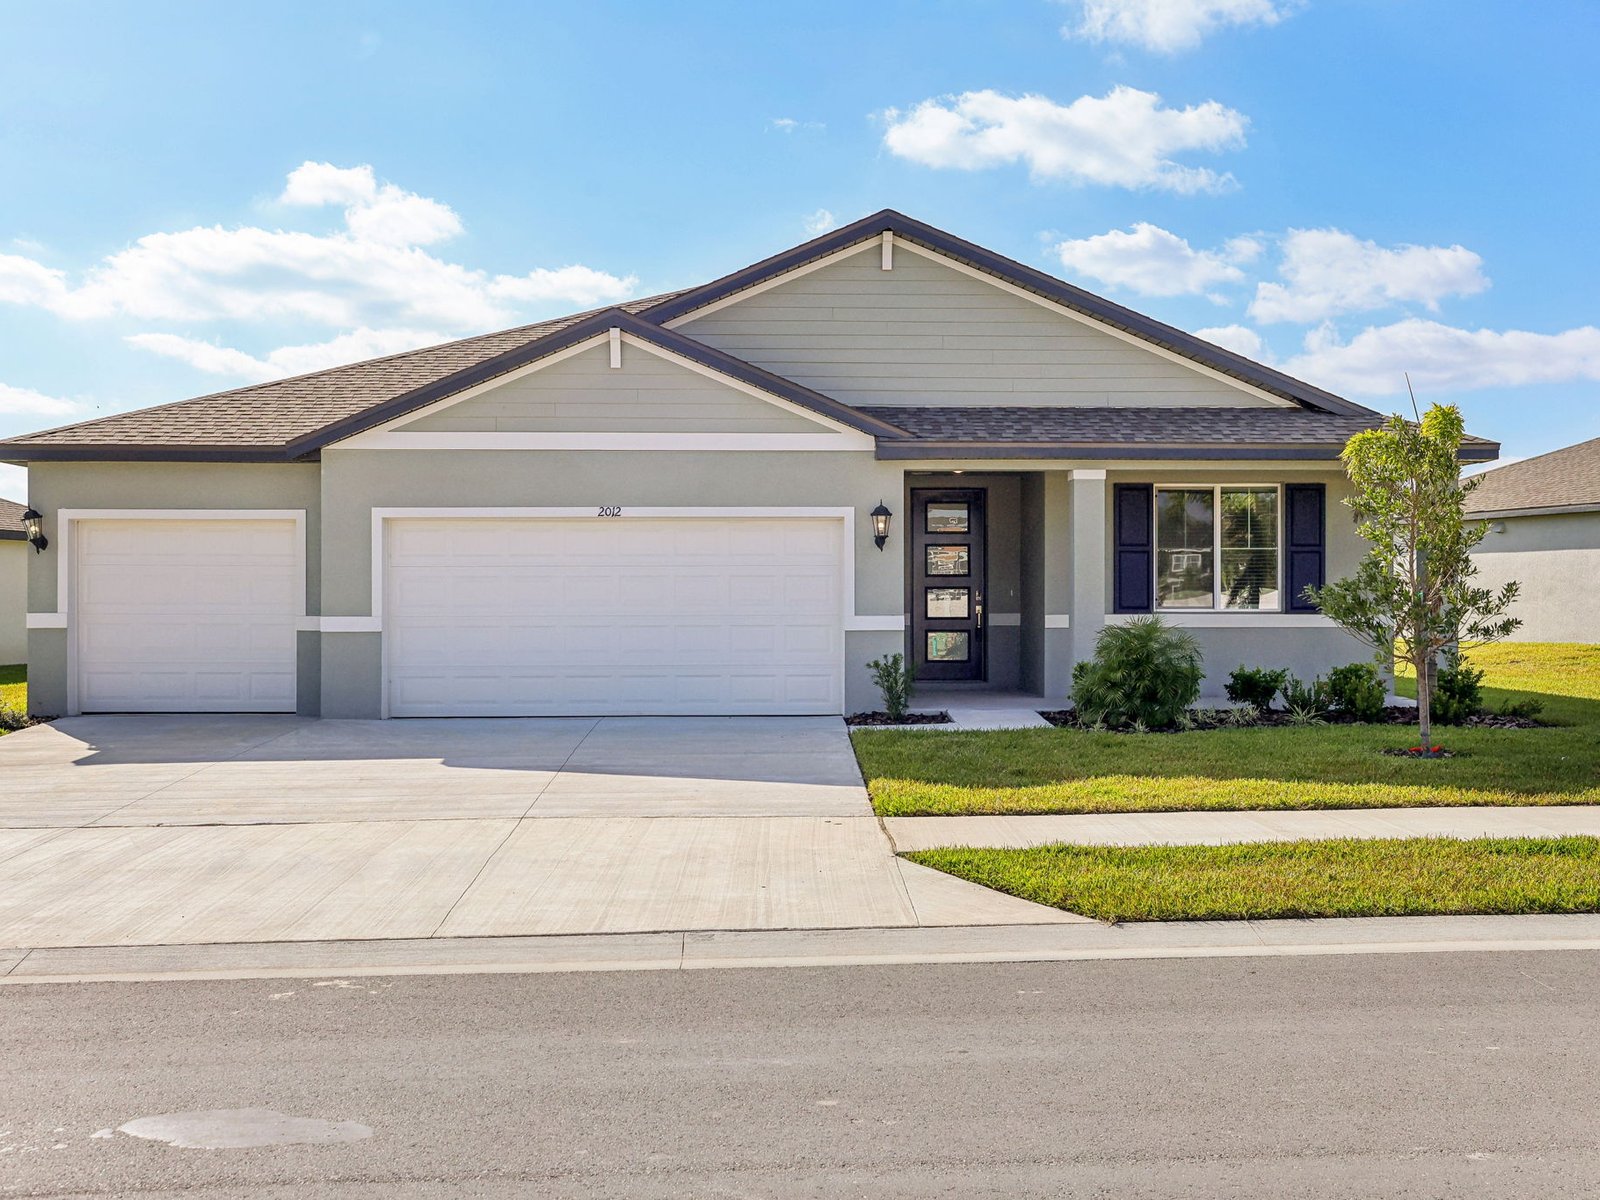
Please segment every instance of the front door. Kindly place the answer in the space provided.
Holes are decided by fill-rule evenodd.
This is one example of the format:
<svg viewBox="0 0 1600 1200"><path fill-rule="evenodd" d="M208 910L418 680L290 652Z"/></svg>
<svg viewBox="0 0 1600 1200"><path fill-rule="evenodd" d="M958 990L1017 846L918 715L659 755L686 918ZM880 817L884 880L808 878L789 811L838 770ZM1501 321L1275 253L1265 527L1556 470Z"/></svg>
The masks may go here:
<svg viewBox="0 0 1600 1200"><path fill-rule="evenodd" d="M919 680L980 680L985 677L984 600L986 577L984 491L980 489L916 489L912 490L911 593L913 656Z"/></svg>

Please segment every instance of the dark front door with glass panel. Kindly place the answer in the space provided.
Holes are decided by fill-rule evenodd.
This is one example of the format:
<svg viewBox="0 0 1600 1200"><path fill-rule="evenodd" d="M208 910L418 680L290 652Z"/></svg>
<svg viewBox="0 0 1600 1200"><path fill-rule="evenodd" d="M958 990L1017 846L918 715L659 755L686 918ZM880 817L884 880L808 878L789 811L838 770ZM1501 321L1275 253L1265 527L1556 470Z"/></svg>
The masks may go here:
<svg viewBox="0 0 1600 1200"><path fill-rule="evenodd" d="M912 491L911 588L913 655L919 680L978 680L985 677L984 650L985 531L984 492L980 489L918 489Z"/></svg>

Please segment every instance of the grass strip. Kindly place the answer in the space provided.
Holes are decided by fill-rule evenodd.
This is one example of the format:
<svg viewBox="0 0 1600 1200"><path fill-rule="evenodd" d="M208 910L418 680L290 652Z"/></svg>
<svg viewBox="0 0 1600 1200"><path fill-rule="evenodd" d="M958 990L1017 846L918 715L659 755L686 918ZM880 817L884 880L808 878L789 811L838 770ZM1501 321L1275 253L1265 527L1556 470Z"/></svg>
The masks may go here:
<svg viewBox="0 0 1600 1200"><path fill-rule="evenodd" d="M1600 912L1600 838L1562 838L1408 839L1343 839L1233 845L1121 847L1056 845L1024 849L944 848L905 854L910 860L999 891L1108 922L1426 915L1575 913Z"/></svg>

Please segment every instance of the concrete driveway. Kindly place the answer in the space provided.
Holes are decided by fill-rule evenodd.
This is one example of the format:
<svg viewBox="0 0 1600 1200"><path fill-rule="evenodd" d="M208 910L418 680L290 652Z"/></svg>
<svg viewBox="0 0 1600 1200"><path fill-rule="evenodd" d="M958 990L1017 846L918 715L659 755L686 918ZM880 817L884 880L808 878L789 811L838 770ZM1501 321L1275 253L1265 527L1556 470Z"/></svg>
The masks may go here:
<svg viewBox="0 0 1600 1200"><path fill-rule="evenodd" d="M67 719L0 738L0 946L35 947L700 930L1025 923L1069 918L896 859L870 807L842 722L826 718L641 718L337 722L285 716L122 716Z"/></svg>

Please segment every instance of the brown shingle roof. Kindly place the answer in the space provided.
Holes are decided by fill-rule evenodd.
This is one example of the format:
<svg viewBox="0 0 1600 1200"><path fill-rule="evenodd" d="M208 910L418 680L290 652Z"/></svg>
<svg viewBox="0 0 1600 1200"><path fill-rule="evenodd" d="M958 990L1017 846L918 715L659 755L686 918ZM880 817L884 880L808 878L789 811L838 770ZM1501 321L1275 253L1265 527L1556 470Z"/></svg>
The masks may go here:
<svg viewBox="0 0 1600 1200"><path fill-rule="evenodd" d="M573 325L603 308L286 379L258 384L71 425L0 442L0 459L8 448L96 446L220 446L267 450L286 446L391 399L430 384ZM617 307L637 313L678 293L670 293L623 303Z"/></svg>
<svg viewBox="0 0 1600 1200"><path fill-rule="evenodd" d="M24 505L0 497L0 540L24 540L26 536L22 521L22 515L26 510Z"/></svg>
<svg viewBox="0 0 1600 1200"><path fill-rule="evenodd" d="M1330 457L1322 451L1378 419L1371 411L888 209L710 284L446 344L113 416L0 442L0 460L25 461L49 459L240 460L275 461L314 459L323 445L501 375L590 331L586 325L628 315L662 332L671 319L837 249L890 230L959 261L1297 403L1297 410L1190 410L1185 418L1166 408L1146 417L1129 410L1086 410L930 409L926 422L952 421L960 410L969 414L961 431L919 435L928 440L969 440L1012 445L1022 442L1208 445L1270 441L1296 450L1298 457ZM895 423L910 410L858 410L774 376L761 385L807 392L797 401L863 429L879 420ZM689 339L683 343L740 377L772 374ZM912 457L916 448L896 428L872 430L900 447L888 457ZM1472 438L1475 458L1493 458L1496 444ZM1200 412L1220 414L1197 425Z"/></svg>
<svg viewBox="0 0 1600 1200"><path fill-rule="evenodd" d="M1184 407L1154 408L1067 407L872 407L861 410L896 424L920 441L938 444L1021 444L1067 449L1128 446L1185 450L1208 447L1228 450L1287 446L1307 451L1301 456L1336 458L1351 435L1380 425L1385 418L1376 413L1360 416L1319 412L1302 408ZM1469 436L1462 457L1473 459L1492 458L1498 444ZM895 456L906 457L916 443L896 445Z"/></svg>
<svg viewBox="0 0 1600 1200"><path fill-rule="evenodd" d="M1600 438L1588 441L1486 472L1477 488L1468 498L1468 511L1475 513L1495 513L1526 509L1589 508L1600 509Z"/></svg>

